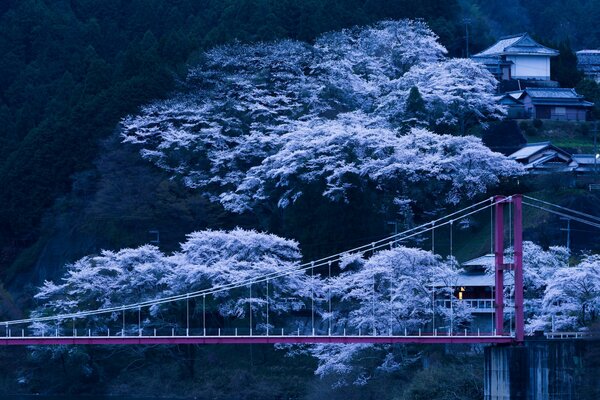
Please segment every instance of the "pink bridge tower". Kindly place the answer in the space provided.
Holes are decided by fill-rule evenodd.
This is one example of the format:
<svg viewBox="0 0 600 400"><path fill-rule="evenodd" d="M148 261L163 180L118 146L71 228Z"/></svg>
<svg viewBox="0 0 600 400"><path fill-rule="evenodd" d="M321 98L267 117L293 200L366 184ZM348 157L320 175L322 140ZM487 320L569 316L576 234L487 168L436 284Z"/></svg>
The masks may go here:
<svg viewBox="0 0 600 400"><path fill-rule="evenodd" d="M515 329L516 339L519 342L524 341L523 276L523 267L522 263L523 257L522 230L522 195L514 195L510 197L498 196L494 197L495 205L495 232L494 239L495 261L495 318L496 334L500 336L504 334L504 270L514 270ZM504 263L504 207L511 203L513 204L513 245L514 252L513 263Z"/></svg>

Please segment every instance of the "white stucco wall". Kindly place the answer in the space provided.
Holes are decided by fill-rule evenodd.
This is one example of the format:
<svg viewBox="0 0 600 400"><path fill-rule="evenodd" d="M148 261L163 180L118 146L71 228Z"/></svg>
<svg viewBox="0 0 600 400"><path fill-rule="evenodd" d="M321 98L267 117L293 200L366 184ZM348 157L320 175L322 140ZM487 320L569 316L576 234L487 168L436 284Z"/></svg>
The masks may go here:
<svg viewBox="0 0 600 400"><path fill-rule="evenodd" d="M535 79L550 80L550 57L546 56L537 56L517 55L515 56L507 56L507 61L512 61L511 70L511 74L512 78L521 79Z"/></svg>

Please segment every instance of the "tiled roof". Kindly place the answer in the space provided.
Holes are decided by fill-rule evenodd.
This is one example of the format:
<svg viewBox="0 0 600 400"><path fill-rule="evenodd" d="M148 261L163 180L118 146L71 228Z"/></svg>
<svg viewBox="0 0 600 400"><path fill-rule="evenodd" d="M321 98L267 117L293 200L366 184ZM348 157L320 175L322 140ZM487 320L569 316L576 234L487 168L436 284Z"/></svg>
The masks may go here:
<svg viewBox="0 0 600 400"><path fill-rule="evenodd" d="M549 142L541 142L527 145L508 157L525 163L538 152L542 155L525 164L525 169L540 173L563 172L587 173L592 171L596 166L600 169L600 159L597 160L597 166L594 162L596 158L594 154L571 154L553 145ZM473 260L468 261L462 264L464 266L471 266L484 265L485 258L492 255L486 255Z"/></svg>
<svg viewBox="0 0 600 400"><path fill-rule="evenodd" d="M461 263L462 266L493 266L495 261L495 255L493 254L487 254Z"/></svg>
<svg viewBox="0 0 600 400"><path fill-rule="evenodd" d="M592 74L600 74L600 50L583 50L577 52L578 68L585 73Z"/></svg>
<svg viewBox="0 0 600 400"><path fill-rule="evenodd" d="M576 93L575 89L567 88L528 88L524 90L533 98L558 98L565 99L570 98L574 99L583 98Z"/></svg>
<svg viewBox="0 0 600 400"><path fill-rule="evenodd" d="M591 164L591 165L595 164L595 162L596 158L594 154L573 154L572 156L572 160L578 164L580 165L585 164ZM596 161L600 167L600 160Z"/></svg>
<svg viewBox="0 0 600 400"><path fill-rule="evenodd" d="M461 272L456 275L456 277L447 282L438 281L433 283L431 287L446 287L447 285L451 287L495 287L495 277L493 273L471 273ZM513 280L512 275L507 274L504 278L504 284L507 286L512 284Z"/></svg>
<svg viewBox="0 0 600 400"><path fill-rule="evenodd" d="M508 95L516 99L522 99L525 94L529 95L533 104L538 105L576 106L583 107L591 107L595 104L587 101L572 88L525 88L527 89L508 93Z"/></svg>
<svg viewBox="0 0 600 400"><path fill-rule="evenodd" d="M472 56L475 58L500 56L501 55L515 55L519 54L524 55L538 55L555 56L559 54L558 50L551 49L536 42L526 33L501 38L498 42L481 52Z"/></svg>
<svg viewBox="0 0 600 400"><path fill-rule="evenodd" d="M540 142L538 143L531 143L526 145L509 156L509 158L517 160L525 159L536 153L545 149L553 145L549 142Z"/></svg>

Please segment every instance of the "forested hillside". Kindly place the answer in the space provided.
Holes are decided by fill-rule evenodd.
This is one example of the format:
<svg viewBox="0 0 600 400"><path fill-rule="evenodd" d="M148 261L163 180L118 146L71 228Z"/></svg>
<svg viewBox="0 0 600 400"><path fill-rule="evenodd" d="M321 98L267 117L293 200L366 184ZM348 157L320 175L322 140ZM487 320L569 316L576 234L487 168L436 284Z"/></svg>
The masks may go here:
<svg viewBox="0 0 600 400"><path fill-rule="evenodd" d="M597 23L600 16L600 2L593 0L577 0L573 1L547 0L460 0L466 14L470 16L473 26L475 39L486 31L493 37L527 32L545 41L557 44L567 42L572 47L578 50L585 48L599 48L600 28Z"/></svg>
<svg viewBox="0 0 600 400"><path fill-rule="evenodd" d="M455 2L370 0L338 1L270 1L248 0L206 1L174 0L102 1L28 0L24 1L4 1L0 7L0 154L0 252L0 263L4 271L23 250L35 244L40 236L40 219L57 197L69 191L73 173L90 168L99 151L98 142L112 132L120 119L148 101L164 96L187 71L187 63L195 60L201 50L234 40L245 42L286 38L310 41L323 32L388 18L421 17L428 21L451 51L457 52L460 46L459 8Z"/></svg>
<svg viewBox="0 0 600 400"><path fill-rule="evenodd" d="M90 168L99 151L98 140L108 137L120 119L148 101L165 96L187 72L189 63L194 64L203 50L234 40L245 42L283 38L312 41L321 33L388 18L417 17L424 18L451 55L465 55L464 17L469 18L471 52L484 48L499 35L526 30L550 42L558 43L568 38L572 48L597 45L598 27L593 23L598 17L598 3L593 1L570 1L567 14L562 2L515 1L511 2L447 1L391 1L387 0L319 1L280 1L236 0L218 1L154 0L123 1L7 0L0 7L0 149L0 203L0 264L5 271L25 249L31 248L40 238L40 219L57 198L70 190L73 174ZM544 13L537 12L544 4Z"/></svg>
<svg viewBox="0 0 600 400"><path fill-rule="evenodd" d="M503 132L504 109L494 100L496 81L484 67L465 58L468 28L470 53L483 49L501 35L526 31L561 50L559 82L579 82L571 48L598 47L598 1L570 1L568 13L561 1L395 0L7 0L0 4L0 315L5 319L61 314L156 299L299 267L301 263L379 239L496 193L534 192L542 198L550 192L556 202L585 212L597 208L598 194L562 186L562 182L525 177L522 166L485 146L493 132ZM243 386L246 398L439 398L450 386L462 388L456 399L481 398L480 356L473 351L452 354L423 346L365 346L203 348L195 346L105 348L60 346L3 352L1 390L26 393L91 393L188 396L197 392L208 398L233 398ZM333 297L343 306L335 317L321 304L316 311L338 332L348 325L372 330L420 328L430 321L436 282L458 274L457 263L489 251L491 222L486 213L436 231L435 254L417 247L435 238L416 238L368 256L345 255L331 277L297 274L271 283L271 292L223 293L208 302L209 316L222 327L233 328L236 318L251 314L259 330L279 326L308 328L293 312L307 312L307 304L291 295ZM585 290L564 292L584 281L600 294L599 257L588 252L599 245L587 231L573 229L569 250L561 246L564 234L559 218L536 213L525 223L526 245L526 313L528 331L556 326L566 330L586 329L598 320L600 303ZM125 330L183 328L167 316L185 313L178 305L163 305L147 310L153 318L125 322L125 312L98 317L85 328L98 334L113 323ZM458 329L472 317L468 308L438 316L449 327ZM59 327L37 321L30 328L41 334ZM515 122L509 128L517 147L525 140ZM251 306L254 300L272 302L270 312ZM464 375L453 370L456 362L466 365ZM375 302L385 324L376 325ZM198 319L198 302L190 306ZM569 298L556 305L554 297Z"/></svg>

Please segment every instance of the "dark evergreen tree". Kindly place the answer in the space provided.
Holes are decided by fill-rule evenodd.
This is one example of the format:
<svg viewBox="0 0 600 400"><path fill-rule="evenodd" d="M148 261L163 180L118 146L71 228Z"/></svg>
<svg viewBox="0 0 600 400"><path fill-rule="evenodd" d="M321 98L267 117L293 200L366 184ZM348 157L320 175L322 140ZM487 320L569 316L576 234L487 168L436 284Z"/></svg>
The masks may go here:
<svg viewBox="0 0 600 400"><path fill-rule="evenodd" d="M573 51L568 41L564 41L553 47L560 52L559 56L551 58L551 79L559 82L561 87L572 88L576 86L583 77L583 75L577 68L577 56Z"/></svg>
<svg viewBox="0 0 600 400"><path fill-rule="evenodd" d="M426 108L425 103L417 87L413 86L410 90L406 103L405 112L403 116L403 127L408 128L413 127L418 125L420 121L426 121Z"/></svg>
<svg viewBox="0 0 600 400"><path fill-rule="evenodd" d="M507 155L511 154L527 143L516 121L512 120L505 120L493 124L482 134L482 142L492 150Z"/></svg>

